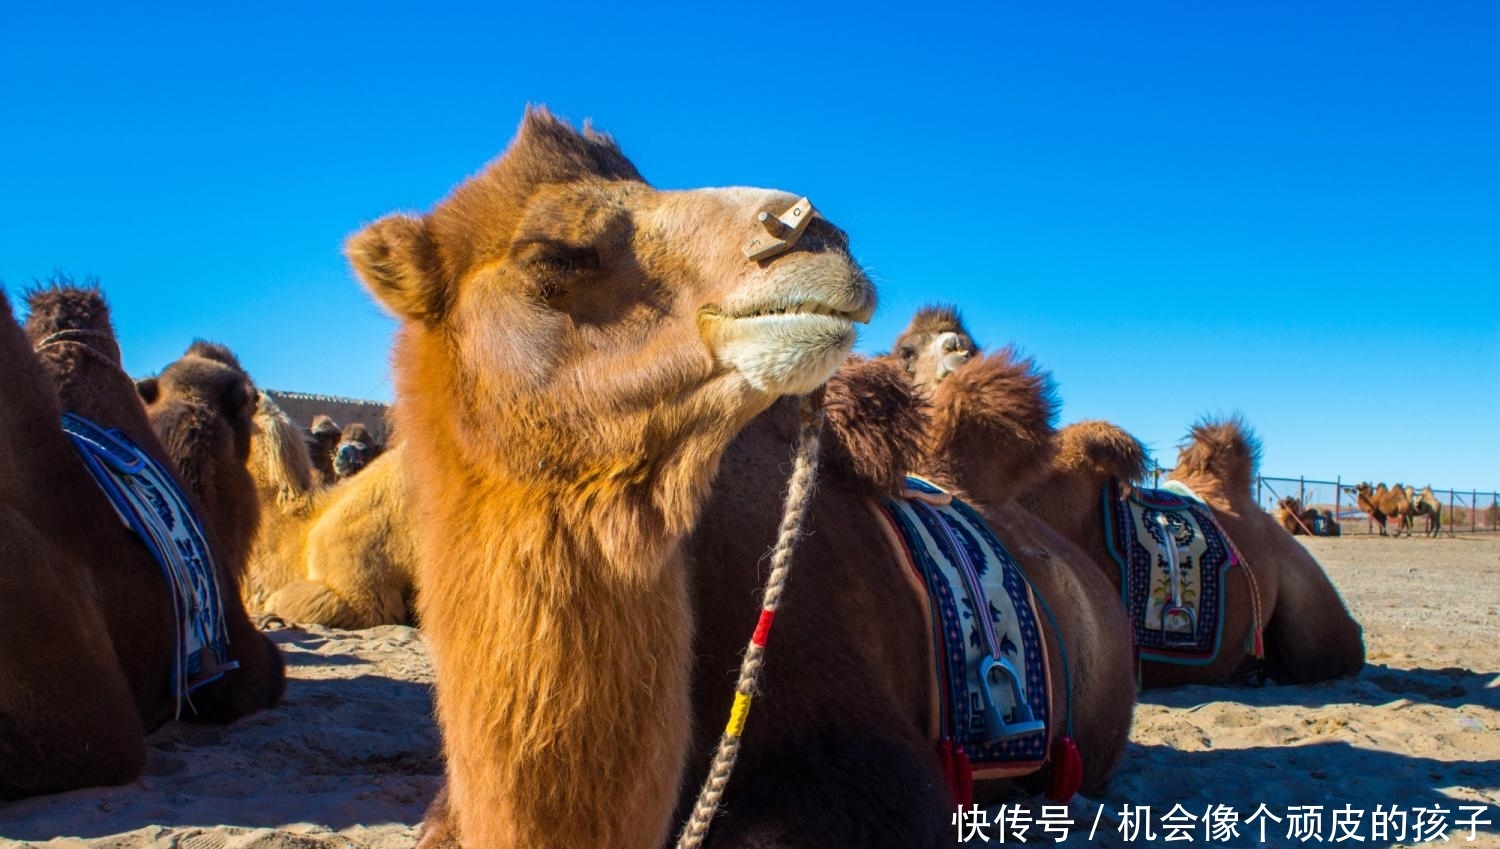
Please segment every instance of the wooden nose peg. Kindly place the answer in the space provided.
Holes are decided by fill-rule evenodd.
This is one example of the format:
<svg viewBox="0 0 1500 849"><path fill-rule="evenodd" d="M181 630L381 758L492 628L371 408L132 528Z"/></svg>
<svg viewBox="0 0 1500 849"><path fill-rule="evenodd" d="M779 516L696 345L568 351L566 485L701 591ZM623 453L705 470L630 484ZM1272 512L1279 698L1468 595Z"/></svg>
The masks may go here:
<svg viewBox="0 0 1500 849"><path fill-rule="evenodd" d="M790 250L796 244L817 212L808 199L803 197L778 217L766 212L759 213L756 220L759 232L750 238L742 248L743 253L753 261L768 259Z"/></svg>

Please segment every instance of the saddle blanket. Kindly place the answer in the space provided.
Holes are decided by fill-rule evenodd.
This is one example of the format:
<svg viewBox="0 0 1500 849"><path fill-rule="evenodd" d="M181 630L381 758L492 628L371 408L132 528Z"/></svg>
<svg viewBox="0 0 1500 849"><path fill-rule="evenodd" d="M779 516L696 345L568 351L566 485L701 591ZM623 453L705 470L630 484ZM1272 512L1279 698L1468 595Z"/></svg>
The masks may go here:
<svg viewBox="0 0 1500 849"><path fill-rule="evenodd" d="M1239 563L1238 555L1207 506L1188 489L1170 481L1167 489L1133 488L1127 496L1117 481L1111 481L1102 491L1106 543L1121 572L1121 593L1132 627L1134 639L1142 660L1189 665L1204 665L1216 658L1222 640L1226 571Z"/></svg>
<svg viewBox="0 0 1500 849"><path fill-rule="evenodd" d="M229 641L216 572L199 517L178 488L173 476L120 429L105 430L81 416L64 412L61 423L78 454L124 524L140 538L160 565L172 598L176 636L172 683L179 719L189 692L218 678L239 664L229 659Z"/></svg>
<svg viewBox="0 0 1500 849"><path fill-rule="evenodd" d="M993 778L1028 774L1040 768L1046 759L1050 710L1048 653L1037 622L1036 601L1027 579L982 518L972 508L924 479L907 477L905 498L886 500L875 508L894 550L907 562L914 590L929 619L934 690L932 735L945 759L955 753L972 767L972 778Z"/></svg>

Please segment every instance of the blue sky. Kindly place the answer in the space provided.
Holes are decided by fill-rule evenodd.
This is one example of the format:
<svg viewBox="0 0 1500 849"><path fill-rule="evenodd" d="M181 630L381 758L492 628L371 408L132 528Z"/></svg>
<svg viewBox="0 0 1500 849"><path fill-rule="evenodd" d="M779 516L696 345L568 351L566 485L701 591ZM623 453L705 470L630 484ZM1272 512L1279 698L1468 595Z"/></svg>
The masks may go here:
<svg viewBox="0 0 1500 849"><path fill-rule="evenodd" d="M859 347L883 351L920 303L956 302L984 345L1017 344L1055 374L1065 420L1106 417L1137 433L1168 465L1189 423L1203 414L1241 412L1264 438L1266 474L1379 479L1475 489L1500 485L1500 3L1357 3L841 4L735 4L732 13L686 4L318 4L196 5L24 4L7 9L0 35L0 280L13 292L58 270L99 279L111 300L130 372L156 372L197 336L229 343L262 386L388 398L387 347L393 325L362 292L339 252L345 236L391 209L423 210L504 148L528 101L612 132L646 177L663 189L746 183L800 192L852 234L854 250L880 284L883 305Z"/></svg>

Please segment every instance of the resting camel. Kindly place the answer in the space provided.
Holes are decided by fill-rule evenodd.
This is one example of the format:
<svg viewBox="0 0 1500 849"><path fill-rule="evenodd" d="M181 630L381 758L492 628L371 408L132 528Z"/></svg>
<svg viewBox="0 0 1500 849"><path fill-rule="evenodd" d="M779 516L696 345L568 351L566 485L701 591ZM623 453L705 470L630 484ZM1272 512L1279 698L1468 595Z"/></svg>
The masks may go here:
<svg viewBox="0 0 1500 849"><path fill-rule="evenodd" d="M353 423L343 429L332 456L332 465L335 476L341 481L358 473L383 452L384 446L377 443L364 423Z"/></svg>
<svg viewBox="0 0 1500 849"><path fill-rule="evenodd" d="M1398 526L1395 536L1400 536L1403 531L1409 536L1412 528L1412 517L1415 513L1414 502L1400 483L1388 489L1383 482L1372 489L1368 482L1363 482L1351 489L1345 490L1355 495L1358 506L1375 521L1381 536L1389 536L1385 523L1389 517L1398 517Z"/></svg>
<svg viewBox="0 0 1500 849"><path fill-rule="evenodd" d="M200 509L223 603L229 658L240 665L192 691L190 703L180 703L173 682L177 650L172 597L159 566L142 542L124 526L59 425L64 410L85 417L101 427L119 429L165 470L172 466L131 380L123 372L105 301L97 290L58 285L33 293L25 333L15 323L8 301L0 293L0 444L25 448L0 453L0 675L7 682L0 697L0 797L13 798L133 780L146 764L145 734L178 714L191 721L226 722L276 703L284 686L282 659L274 645L256 631L238 602L233 554L254 517ZM232 478L245 467L231 434L243 421L230 396L214 396L219 376L185 374L157 413L168 439L201 482L233 492ZM222 502L242 510L246 504L230 498Z"/></svg>
<svg viewBox="0 0 1500 849"><path fill-rule="evenodd" d="M1327 510L1319 511L1313 508L1304 508L1300 499L1288 495L1278 501L1278 521L1292 535L1338 536L1342 533L1331 511Z"/></svg>
<svg viewBox="0 0 1500 849"><path fill-rule="evenodd" d="M393 354L395 409L418 526L418 611L435 655L437 716L444 735L450 816L430 822L429 843L456 834L465 846L658 848L667 836L688 745L691 612L681 543L697 522L721 455L736 433L780 396L813 391L839 366L874 307L873 289L848 254L846 237L791 194L747 188L667 192L651 189L608 136L574 130L542 110L530 110L509 150L423 216L388 215L349 239L347 255L369 290L401 321Z"/></svg>
<svg viewBox="0 0 1500 849"><path fill-rule="evenodd" d="M1306 682L1353 674L1363 666L1364 651L1360 626L1349 616L1337 592L1314 559L1254 502L1250 487L1259 447L1240 421L1195 425L1171 478L1183 482L1202 498L1250 567L1256 587L1253 593L1243 569L1230 570L1225 586L1225 611L1220 649L1211 661L1202 665L1143 663L1142 684L1152 686L1229 681L1260 665L1253 655L1256 619L1265 628L1265 669L1279 682ZM1084 551L1119 591L1121 572L1106 543L1102 492L1111 479L1127 485L1144 477L1147 453L1137 440L1116 426L1096 421L1070 425L1057 433L1057 449L1046 474L1020 495L1020 502ZM922 337L963 330L955 311L927 307L898 342L898 351L910 344L917 351L932 349ZM978 438L971 456L998 449ZM906 367L913 379L921 368Z"/></svg>
<svg viewBox="0 0 1500 849"><path fill-rule="evenodd" d="M399 446L378 456L361 475L331 487L316 486L298 428L268 396L260 395L250 463L265 520L244 581L246 604L257 613L274 615L291 622L349 629L409 623L413 594L417 537L405 505L407 496Z"/></svg>
<svg viewBox="0 0 1500 849"><path fill-rule="evenodd" d="M1065 682L1071 681L1073 734L1083 758L1083 792L1102 791L1123 753L1135 699L1130 647L1112 636L1127 626L1110 589L1081 552L1012 502L1013 485L1040 471L1049 447L1051 405L1039 379L1011 363L995 360L967 365L937 392L930 410L915 397L899 369L881 361L851 362L828 383L824 471L797 556L801 564L776 619L763 686L745 735L742 760L712 831L712 846L924 847L949 844L954 803L930 737L933 714L927 621L908 584L908 570L882 531L870 504L900 494L906 472L918 469L943 487L987 501L980 510L1058 618L1059 631L1043 623L1052 647L1054 705L1063 713ZM702 521L688 544L698 629L693 703L699 722L687 789L694 791L705 773L719 718L728 715L738 656L755 618L755 589L764 578L765 540L773 538L796 427L795 405L783 401L757 420L730 446ZM969 463L954 461L965 440L976 431L1019 435L1003 450ZM993 801L1017 782L998 778L975 785L974 799ZM1056 764L1019 781L1022 789L1037 791L1051 782Z"/></svg>

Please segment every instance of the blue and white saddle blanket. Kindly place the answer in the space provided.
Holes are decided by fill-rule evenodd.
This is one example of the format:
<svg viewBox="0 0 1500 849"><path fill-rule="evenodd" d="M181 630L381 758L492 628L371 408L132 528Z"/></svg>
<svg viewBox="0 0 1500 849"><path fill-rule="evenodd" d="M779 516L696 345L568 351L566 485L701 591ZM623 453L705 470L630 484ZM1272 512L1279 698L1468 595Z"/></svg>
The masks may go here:
<svg viewBox="0 0 1500 849"><path fill-rule="evenodd" d="M1102 493L1106 545L1120 569L1120 588L1141 660L1198 666L1213 662L1220 649L1224 619L1226 571L1240 563L1236 551L1206 505L1191 490L1173 481L1162 489L1134 488L1126 495L1117 481L1109 482Z"/></svg>
<svg viewBox="0 0 1500 849"><path fill-rule="evenodd" d="M905 497L883 501L876 508L894 550L905 558L917 597L929 615L934 685L931 734L945 760L955 753L972 767L972 777L982 779L1030 774L1040 768L1048 755L1050 702L1048 653L1038 625L1036 600L1023 573L982 518L971 507L922 478L907 477Z"/></svg>
<svg viewBox="0 0 1500 849"><path fill-rule="evenodd" d="M176 714L180 719L182 706L191 691L218 678L239 665L229 658L229 641L217 576L199 517L181 493L172 474L136 444L123 430L105 430L79 415L64 412L61 424L81 459L125 525L141 539L161 567L173 604L176 637L172 685L177 704Z"/></svg>

